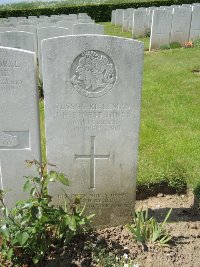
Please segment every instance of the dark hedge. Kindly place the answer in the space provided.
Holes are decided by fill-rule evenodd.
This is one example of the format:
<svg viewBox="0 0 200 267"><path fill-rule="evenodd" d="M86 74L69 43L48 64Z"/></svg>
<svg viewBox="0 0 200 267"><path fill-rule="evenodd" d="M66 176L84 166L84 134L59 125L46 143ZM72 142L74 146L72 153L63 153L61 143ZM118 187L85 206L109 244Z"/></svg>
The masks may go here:
<svg viewBox="0 0 200 267"><path fill-rule="evenodd" d="M111 20L111 11L115 9L119 9L136 8L142 7L170 5L191 4L197 2L199 2L199 0L171 0L167 1L159 1L139 2L115 4L107 4L93 5L73 6L53 7L43 8L25 9L11 10L13 9L4 10L0 10L0 18L5 17L3 18L10 17L18 17L23 16L27 17L30 16L34 16L47 15L45 16L64 14L69 14L86 13L93 19L97 22L107 22Z"/></svg>

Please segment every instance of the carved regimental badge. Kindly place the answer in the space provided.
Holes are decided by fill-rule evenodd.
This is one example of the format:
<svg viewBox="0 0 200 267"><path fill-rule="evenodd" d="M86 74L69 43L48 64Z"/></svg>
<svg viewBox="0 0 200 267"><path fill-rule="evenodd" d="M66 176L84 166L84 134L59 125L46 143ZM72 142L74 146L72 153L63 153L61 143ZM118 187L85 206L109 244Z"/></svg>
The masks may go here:
<svg viewBox="0 0 200 267"><path fill-rule="evenodd" d="M112 88L116 80L116 72L114 64L112 60L109 56L104 53L100 51L94 51L90 50L82 53L76 58L72 64L70 72L71 82L74 87L81 95L92 98L100 97L104 95L109 92Z"/></svg>

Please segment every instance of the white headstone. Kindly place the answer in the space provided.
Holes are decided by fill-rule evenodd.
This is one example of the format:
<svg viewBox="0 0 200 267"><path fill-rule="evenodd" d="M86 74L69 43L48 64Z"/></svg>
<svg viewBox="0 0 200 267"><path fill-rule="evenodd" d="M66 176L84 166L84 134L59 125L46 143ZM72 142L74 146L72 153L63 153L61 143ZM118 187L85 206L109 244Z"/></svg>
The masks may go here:
<svg viewBox="0 0 200 267"><path fill-rule="evenodd" d="M25 193L23 191L23 185L26 180L22 176L36 175L36 170L31 168L32 169L26 167L25 160L31 160L35 159L40 161L40 135L39 122L38 99L38 95L36 81L36 69L34 53L11 48L0 47L0 71L1 75L0 80L0 160L0 187L7 191L8 189L5 199L9 207L13 206L17 200L21 200L25 197Z"/></svg>
<svg viewBox="0 0 200 267"><path fill-rule="evenodd" d="M63 20L56 22L56 24L54 24L58 27L62 27L67 28L69 29L71 34L72 34L72 31L73 25L79 23L77 21Z"/></svg>
<svg viewBox="0 0 200 267"><path fill-rule="evenodd" d="M78 24L74 24L72 30L72 34L76 35L77 34L102 34L103 36L104 32L104 26L102 25L97 24L93 23L80 23Z"/></svg>
<svg viewBox="0 0 200 267"><path fill-rule="evenodd" d="M9 31L1 33L0 34L0 42L1 46L16 48L26 50L33 52L37 51L36 50L36 48L34 46L34 37L33 33L21 31Z"/></svg>
<svg viewBox="0 0 200 267"><path fill-rule="evenodd" d="M153 17L151 30L150 43L149 50L156 49L158 49L163 45L169 46L170 41L170 37L172 20L172 10L164 9L158 9L153 11Z"/></svg>
<svg viewBox="0 0 200 267"><path fill-rule="evenodd" d="M189 40L190 27L191 19L191 14L192 10L191 8L183 7L174 7L173 12L172 27L171 32L170 43L178 42L179 43L182 45Z"/></svg>
<svg viewBox="0 0 200 267"><path fill-rule="evenodd" d="M50 27L45 27L37 29L38 45L38 53L39 71L41 78L42 76L42 59L41 44L42 40L55 37L61 36L65 36L70 34L72 32L69 29L61 27L52 26Z"/></svg>
<svg viewBox="0 0 200 267"><path fill-rule="evenodd" d="M43 76L45 99L46 136L47 152L47 161L54 164L72 180L70 186L66 191L69 196L80 193L82 204L86 203L86 210L90 213L95 213L94 224L103 226L121 224L130 220L134 208L138 145L140 112L142 70L143 60L143 43L134 40L108 36L96 35L78 35L44 40L42 45L43 57ZM59 187L53 186L51 190L56 205L63 205L64 192Z"/></svg>
<svg viewBox="0 0 200 267"><path fill-rule="evenodd" d="M112 10L111 17L111 24L115 25L115 11L117 10Z"/></svg>
<svg viewBox="0 0 200 267"><path fill-rule="evenodd" d="M116 9L115 14L115 26L122 26L123 22L123 14L124 10L122 9Z"/></svg>
<svg viewBox="0 0 200 267"><path fill-rule="evenodd" d="M192 13L192 17L190 31L190 38L188 39L193 40L200 39L200 5L194 5L192 9L193 9Z"/></svg>
<svg viewBox="0 0 200 267"><path fill-rule="evenodd" d="M132 32L133 38L144 37L148 34L149 30L149 19L148 10L145 8L139 8L134 10L133 19L133 28Z"/></svg>
<svg viewBox="0 0 200 267"><path fill-rule="evenodd" d="M133 14L134 8L128 8L126 13L126 17L124 17L123 22L122 30L125 31L127 31L132 30L133 24Z"/></svg>

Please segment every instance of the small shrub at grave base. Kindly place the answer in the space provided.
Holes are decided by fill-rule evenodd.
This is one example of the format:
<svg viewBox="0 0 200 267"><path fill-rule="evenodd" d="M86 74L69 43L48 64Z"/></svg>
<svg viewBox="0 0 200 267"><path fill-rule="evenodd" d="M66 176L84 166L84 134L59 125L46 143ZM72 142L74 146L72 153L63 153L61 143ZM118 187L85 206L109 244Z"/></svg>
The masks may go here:
<svg viewBox="0 0 200 267"><path fill-rule="evenodd" d="M195 212L199 211L200 209L200 183L198 183L195 187L193 191L194 193L194 200L193 207Z"/></svg>
<svg viewBox="0 0 200 267"><path fill-rule="evenodd" d="M150 37L151 31L151 29L150 28L146 28L145 32L145 36L143 37Z"/></svg>
<svg viewBox="0 0 200 267"><path fill-rule="evenodd" d="M26 181L24 185L24 191L29 192L29 199L18 202L14 208L10 210L8 210L4 202L4 198L5 192L1 190L0 195L1 208L3 216L0 220L0 236L1 240L0 253L0 257L5 261L11 261L14 266L34 266L42 262L51 245L54 245L62 247L70 242L70 241L75 235L86 231L91 219L94 215L88 216L83 215L84 208L81 207L79 199L69 200L69 205L66 201L64 207L59 207L57 208L51 204L52 196L49 195L48 190L48 186L50 182L58 182L62 184L62 186L68 186L69 182L64 174L53 171L47 174L46 169L47 163L41 164L38 161L35 160L26 162L31 166L35 165L38 171L39 175L38 177L26 177Z"/></svg>
<svg viewBox="0 0 200 267"><path fill-rule="evenodd" d="M146 250L147 248L147 244L150 243L156 243L162 246L168 246L170 241L172 237L167 233L166 232L164 227L171 213L172 209L170 209L165 218L163 222L164 223L158 223L155 218L151 217L150 219L148 216L148 208L145 212L141 210L139 211L135 211L134 223L131 225L127 225L128 229L130 230L133 235L135 239L143 245Z"/></svg>
<svg viewBox="0 0 200 267"><path fill-rule="evenodd" d="M196 39L198 40L193 41L193 46L196 48L200 48L200 39Z"/></svg>
<svg viewBox="0 0 200 267"><path fill-rule="evenodd" d="M180 47L182 47L180 43L178 42L175 42L171 43L169 47L170 47L170 49L182 48Z"/></svg>
<svg viewBox="0 0 200 267"><path fill-rule="evenodd" d="M158 48L161 50L165 50L170 49L170 46L168 45L162 45Z"/></svg>
<svg viewBox="0 0 200 267"><path fill-rule="evenodd" d="M88 249L91 251L92 251L94 263L98 264L98 267L114 267L112 266L119 267L133 267L138 265L136 264L134 264L133 260L129 259L128 255L126 254L125 254L122 256L117 256L112 252L105 248L101 246L97 246L89 245Z"/></svg>

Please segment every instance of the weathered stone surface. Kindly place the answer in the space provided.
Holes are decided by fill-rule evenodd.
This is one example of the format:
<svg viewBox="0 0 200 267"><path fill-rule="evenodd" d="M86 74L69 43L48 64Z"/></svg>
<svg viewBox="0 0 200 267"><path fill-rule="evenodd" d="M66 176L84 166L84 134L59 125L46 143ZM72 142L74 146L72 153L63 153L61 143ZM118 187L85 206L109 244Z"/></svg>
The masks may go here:
<svg viewBox="0 0 200 267"><path fill-rule="evenodd" d="M38 45L37 44L38 50L38 55L39 69L40 75L42 78L42 61L41 44L42 40L55 37L61 36L65 36L70 34L72 32L68 29L63 27L51 26L50 27L46 27L40 28L37 29Z"/></svg>
<svg viewBox="0 0 200 267"><path fill-rule="evenodd" d="M34 53L11 48L0 47L0 70L1 74L0 81L0 159L0 187L7 191L5 199L9 207L13 206L17 200L21 200L26 196L23 190L23 185L25 180L22 176L36 175L36 170L34 169L27 168L25 164L25 160L31 160L35 159L40 160L40 136L39 123L38 100L35 69L35 60Z"/></svg>
<svg viewBox="0 0 200 267"><path fill-rule="evenodd" d="M153 15L152 26L151 30L150 43L149 50L155 49L159 49L162 45L164 45L168 46L170 41L171 26L172 20L172 10L164 9L158 9L153 11Z"/></svg>
<svg viewBox="0 0 200 267"><path fill-rule="evenodd" d="M134 9L132 8L130 8L126 10L127 11L123 13L123 20L122 31L127 31L131 29L132 29L133 19L133 13Z"/></svg>
<svg viewBox="0 0 200 267"><path fill-rule="evenodd" d="M57 165L59 171L64 172L71 181L70 187L64 189L70 197L76 194L80 194L82 203L86 203L86 210L90 213L96 213L94 224L99 226L116 225L130 221L134 206L138 143L140 114L141 85L143 58L143 43L134 40L115 37L96 35L80 35L76 36L60 37L46 40L42 42L43 64L43 75L45 98L46 137L47 151L47 161ZM54 196L54 203L62 206L64 195L63 190L55 185L51 188L51 192Z"/></svg>
<svg viewBox="0 0 200 267"><path fill-rule="evenodd" d="M111 17L111 22L114 26L115 24L115 10L112 10Z"/></svg>
<svg viewBox="0 0 200 267"><path fill-rule="evenodd" d="M171 32L170 43L178 42L182 45L189 40L190 27L192 10L191 8L183 7L174 7L173 10L173 15Z"/></svg>
<svg viewBox="0 0 200 267"><path fill-rule="evenodd" d="M97 24L93 23L77 23L79 24L74 24L72 30L72 32L74 35L79 34L104 34L104 26L102 25Z"/></svg>
<svg viewBox="0 0 200 267"><path fill-rule="evenodd" d="M190 31L190 38L188 39L193 40L200 39L200 5L194 5L192 9L192 15Z"/></svg>
<svg viewBox="0 0 200 267"><path fill-rule="evenodd" d="M122 26L123 22L123 14L124 10L122 9L116 9L115 12L115 26Z"/></svg>
<svg viewBox="0 0 200 267"><path fill-rule="evenodd" d="M0 42L1 46L16 48L25 50L33 52L36 50L34 46L34 36L33 34L29 32L19 31L8 31L6 32L0 33Z"/></svg>
<svg viewBox="0 0 200 267"><path fill-rule="evenodd" d="M139 8L134 10L133 19L133 28L132 32L133 38L144 37L146 36L149 31L149 19L148 10L145 8Z"/></svg>

